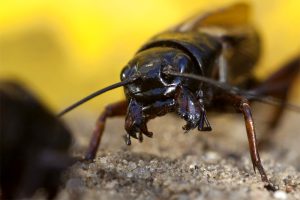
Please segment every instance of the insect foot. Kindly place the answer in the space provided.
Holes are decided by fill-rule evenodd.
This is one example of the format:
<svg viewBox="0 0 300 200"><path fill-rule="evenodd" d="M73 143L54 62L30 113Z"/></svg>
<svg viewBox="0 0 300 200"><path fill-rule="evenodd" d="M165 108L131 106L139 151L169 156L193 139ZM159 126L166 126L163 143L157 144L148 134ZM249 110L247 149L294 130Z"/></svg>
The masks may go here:
<svg viewBox="0 0 300 200"><path fill-rule="evenodd" d="M187 89L183 87L178 87L177 92L175 98L176 98L177 108L177 112L179 116L184 119L187 123L183 127L183 131L184 129L186 133L187 132L197 127L198 125L198 130L201 131L210 131L212 130L210 125L207 119L206 113L203 105L196 98L192 92L191 92Z"/></svg>
<svg viewBox="0 0 300 200"><path fill-rule="evenodd" d="M148 137L152 137L153 135L153 133L148 131L146 123L147 122L145 117L143 116L142 107L136 100L132 99L131 100L128 107L128 112L125 121L125 129L127 132L126 141L127 145L130 145L131 143L130 137L132 137L139 140L141 143L143 140L143 134L147 136Z"/></svg>

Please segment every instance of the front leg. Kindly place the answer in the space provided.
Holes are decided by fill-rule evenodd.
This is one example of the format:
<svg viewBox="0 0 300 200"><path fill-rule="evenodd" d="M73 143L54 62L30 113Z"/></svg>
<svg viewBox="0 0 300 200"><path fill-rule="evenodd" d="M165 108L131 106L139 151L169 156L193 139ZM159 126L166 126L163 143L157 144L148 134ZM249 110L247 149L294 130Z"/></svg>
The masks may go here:
<svg viewBox="0 0 300 200"><path fill-rule="evenodd" d="M206 112L203 105L195 96L195 95L186 88L182 87L179 87L176 92L175 98L176 100L177 109L177 113L187 122L185 126L183 126L183 129L187 132L192 129L196 128L198 125L198 130L201 131L210 131L212 130L207 118L206 113Z"/></svg>
<svg viewBox="0 0 300 200"><path fill-rule="evenodd" d="M175 107L175 101L174 99L170 99L160 100L148 105L143 105L135 100L136 99L131 99L129 105L127 114L125 122L125 128L127 132L126 141L126 142L129 146L131 144L130 137L132 137L138 139L141 143L143 139L143 134L144 134L149 137L153 137L153 133L148 131L146 123L148 122L148 120L152 119L158 116L162 116L169 112L173 112Z"/></svg>
<svg viewBox="0 0 300 200"><path fill-rule="evenodd" d="M134 99L131 99L128 108L127 115L125 121L125 130L127 131L126 140L127 145L131 144L130 136L131 137L138 139L141 143L143 140L143 134L144 134L149 137L153 137L153 133L148 131L147 126L146 127L147 120L143 112L143 105L139 103Z"/></svg>
<svg viewBox="0 0 300 200"><path fill-rule="evenodd" d="M126 114L127 105L127 101L124 100L124 101L117 102L109 105L104 108L106 109L102 112L97 121L90 141L88 149L86 153L85 158L87 160L91 160L95 158L97 150L101 141L102 136L104 131L106 120L109 117L121 116Z"/></svg>

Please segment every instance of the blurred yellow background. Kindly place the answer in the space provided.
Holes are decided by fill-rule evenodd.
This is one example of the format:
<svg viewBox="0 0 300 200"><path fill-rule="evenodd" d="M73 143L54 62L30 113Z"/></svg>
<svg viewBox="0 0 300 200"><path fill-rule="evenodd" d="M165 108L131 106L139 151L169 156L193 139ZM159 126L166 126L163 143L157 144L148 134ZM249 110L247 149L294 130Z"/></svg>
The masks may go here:
<svg viewBox="0 0 300 200"><path fill-rule="evenodd" d="M17 78L22 81L35 91L53 110L58 111L77 100L92 92L119 80L120 70L134 54L137 49L152 36L167 28L200 11L223 6L237 1L231 0L212 0L208 1L190 0L108 0L64 0L29 0L25 1L19 0L0 0L0 78L7 77ZM248 0L253 8L253 20L262 36L264 51L256 72L259 77L266 77L298 51L300 51L300 0ZM81 110L93 110L97 112L106 104L123 98L123 89L117 89L99 97L79 108ZM300 102L299 96L293 96L294 102Z"/></svg>

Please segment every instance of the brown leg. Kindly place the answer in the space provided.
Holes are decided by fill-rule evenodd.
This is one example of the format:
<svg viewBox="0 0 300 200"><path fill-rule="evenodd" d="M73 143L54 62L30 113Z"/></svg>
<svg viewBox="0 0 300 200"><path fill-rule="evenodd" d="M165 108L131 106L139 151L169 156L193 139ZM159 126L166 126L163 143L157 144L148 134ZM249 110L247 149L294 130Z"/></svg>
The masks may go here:
<svg viewBox="0 0 300 200"><path fill-rule="evenodd" d="M263 181L268 184L266 185L265 186L266 190L275 191L277 190L270 182L266 174L262 165L258 151L256 136L254 124L250 106L248 101L246 99L242 99L240 102L240 111L243 113L245 122L249 145L251 158L253 166L254 172L256 167L257 168L261 176L262 181Z"/></svg>
<svg viewBox="0 0 300 200"><path fill-rule="evenodd" d="M242 101L240 107L240 111L242 112L244 117L247 134L250 151L251 158L254 170L255 172L255 168L257 168L261 176L262 181L270 183L269 182L269 181L262 165L258 151L257 147L257 143L255 129L253 120L250 106L247 100L246 101Z"/></svg>
<svg viewBox="0 0 300 200"><path fill-rule="evenodd" d="M96 123L89 145L88 150L85 156L86 161L87 160L91 160L95 158L97 150L99 145L104 131L106 120L109 117L122 116L126 114L128 104L126 100L122 101L111 104L108 105L99 117Z"/></svg>
<svg viewBox="0 0 300 200"><path fill-rule="evenodd" d="M268 183L269 187L271 187L269 181L262 165L258 151L257 144L256 136L253 118L252 115L250 106L248 100L245 98L237 95L227 94L222 94L222 95L218 97L217 101L220 102L225 103L223 102L228 103L232 105L236 108L237 111L242 113L244 117L247 134L250 152L252 162L254 170L257 168L261 176L262 181Z"/></svg>

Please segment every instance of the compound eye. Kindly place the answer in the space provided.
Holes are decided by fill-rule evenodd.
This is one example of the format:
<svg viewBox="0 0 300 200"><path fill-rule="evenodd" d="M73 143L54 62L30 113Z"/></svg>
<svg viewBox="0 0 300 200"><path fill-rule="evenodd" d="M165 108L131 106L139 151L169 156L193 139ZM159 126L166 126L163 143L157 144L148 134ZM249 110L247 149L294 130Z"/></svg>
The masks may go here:
<svg viewBox="0 0 300 200"><path fill-rule="evenodd" d="M161 72L162 81L167 84L171 84L174 80L174 76L166 74L168 73L166 72L172 72L176 71L177 73L178 69L177 68L171 65L167 64L166 64L162 66L162 74Z"/></svg>
<svg viewBox="0 0 300 200"><path fill-rule="evenodd" d="M177 70L175 71L180 72L182 73L185 72L187 68L190 61L188 57L187 56L183 54L178 54L180 55L176 55L176 58L175 56L173 63L174 61L174 66L176 66Z"/></svg>
<svg viewBox="0 0 300 200"><path fill-rule="evenodd" d="M186 55L182 53L179 53L181 54L178 54L172 59L172 63L165 66L164 65L163 71L171 71L179 73L188 73L191 67L188 66L192 63L191 62L190 58ZM171 75L167 75L166 73L162 73L164 74L163 78L166 83L175 85L182 81L182 78Z"/></svg>
<svg viewBox="0 0 300 200"><path fill-rule="evenodd" d="M135 73L136 75L136 71L137 71L135 66L126 65L128 66L124 67L121 73L121 79L122 81L129 78L130 77L132 77Z"/></svg>

